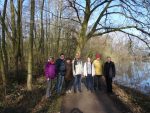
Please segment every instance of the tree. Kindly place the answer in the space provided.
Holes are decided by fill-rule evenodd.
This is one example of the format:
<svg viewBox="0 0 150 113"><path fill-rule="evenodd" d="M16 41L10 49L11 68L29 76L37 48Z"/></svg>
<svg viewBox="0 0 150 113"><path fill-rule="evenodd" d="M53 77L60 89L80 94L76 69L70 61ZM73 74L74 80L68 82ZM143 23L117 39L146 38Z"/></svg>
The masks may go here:
<svg viewBox="0 0 150 113"><path fill-rule="evenodd" d="M31 9L30 14L31 14L30 17L30 31L29 44L29 48L28 63L28 68L27 83L27 88L30 92L32 89L32 72L33 58L33 41L34 33L33 35L34 25L34 19L35 5L35 0L30 0Z"/></svg>
<svg viewBox="0 0 150 113"><path fill-rule="evenodd" d="M71 18L81 27L77 31L77 43L78 41L77 49L76 51L80 52L83 50L84 46L89 39L96 36L101 36L109 33L118 31L127 34L131 37L135 37L144 42L150 49L149 41L148 43L150 34L148 31L150 27L149 25L149 21L150 17L146 15L150 12L149 11L144 5L143 1L141 0L92 0L86 0L81 3L77 0L66 0L69 2L68 3L67 7L71 7L74 11L76 15L74 16L77 18ZM114 15L116 18L118 15L118 20L115 24L113 19ZM143 34L144 36L142 37L136 34L137 32ZM133 33L129 32L132 30ZM121 21L119 20L121 17ZM96 19L94 18L97 17Z"/></svg>
<svg viewBox="0 0 150 113"><path fill-rule="evenodd" d="M0 52L1 56L0 54L1 59L0 57L1 61L1 67L3 82L4 87L6 84L6 78L8 71L8 57L6 47L6 42L5 27L5 20L6 14L7 2L9 1L5 0L4 3L3 13L4 14L0 15L1 17L0 18L1 18L2 32L2 42L1 41L0 43L2 43L2 47L0 45L0 50L1 48Z"/></svg>
<svg viewBox="0 0 150 113"><path fill-rule="evenodd" d="M42 55L43 53L44 55L44 34L43 21L43 15L44 1L46 0L42 0L41 5L40 3L41 7L41 10L40 8L41 11L40 10L41 13L41 35L39 45L39 49Z"/></svg>

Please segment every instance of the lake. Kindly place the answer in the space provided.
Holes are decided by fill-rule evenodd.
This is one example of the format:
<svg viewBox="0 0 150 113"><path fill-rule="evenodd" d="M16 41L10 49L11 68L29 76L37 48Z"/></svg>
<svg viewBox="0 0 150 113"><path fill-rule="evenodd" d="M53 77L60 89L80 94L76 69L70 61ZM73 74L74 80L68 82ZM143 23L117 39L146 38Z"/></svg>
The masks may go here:
<svg viewBox="0 0 150 113"><path fill-rule="evenodd" d="M125 62L127 63L116 64L116 67L117 73L115 78L114 81L119 84L132 88L133 88L142 92L146 94L150 95L150 62L148 61L146 62L131 62L129 63Z"/></svg>

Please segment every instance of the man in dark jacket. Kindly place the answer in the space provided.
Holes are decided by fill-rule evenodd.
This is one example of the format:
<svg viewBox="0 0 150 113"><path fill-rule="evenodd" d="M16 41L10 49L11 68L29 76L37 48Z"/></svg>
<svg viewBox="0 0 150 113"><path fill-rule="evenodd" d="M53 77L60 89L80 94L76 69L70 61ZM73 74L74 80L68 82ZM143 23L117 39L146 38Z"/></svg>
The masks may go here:
<svg viewBox="0 0 150 113"><path fill-rule="evenodd" d="M56 62L57 78L56 89L56 90L59 95L61 92L64 80L65 72L66 72L65 59L63 52L61 55L60 53L60 58L57 59Z"/></svg>
<svg viewBox="0 0 150 113"><path fill-rule="evenodd" d="M115 77L116 71L114 62L111 61L111 57L107 57L107 60L104 65L104 73L107 87L107 91L108 93L112 93L112 79Z"/></svg>

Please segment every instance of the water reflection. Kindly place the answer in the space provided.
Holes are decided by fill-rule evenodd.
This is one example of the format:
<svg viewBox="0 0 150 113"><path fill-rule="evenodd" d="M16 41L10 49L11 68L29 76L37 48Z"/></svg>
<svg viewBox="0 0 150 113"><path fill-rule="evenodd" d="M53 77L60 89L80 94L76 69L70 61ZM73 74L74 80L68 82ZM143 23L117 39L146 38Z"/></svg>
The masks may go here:
<svg viewBox="0 0 150 113"><path fill-rule="evenodd" d="M125 62L123 63L122 63L118 65L116 63L117 70L117 74L115 79L115 83L116 82L125 86L131 87L132 88L136 88L136 89L148 94L150 94L150 62L131 62L129 63Z"/></svg>

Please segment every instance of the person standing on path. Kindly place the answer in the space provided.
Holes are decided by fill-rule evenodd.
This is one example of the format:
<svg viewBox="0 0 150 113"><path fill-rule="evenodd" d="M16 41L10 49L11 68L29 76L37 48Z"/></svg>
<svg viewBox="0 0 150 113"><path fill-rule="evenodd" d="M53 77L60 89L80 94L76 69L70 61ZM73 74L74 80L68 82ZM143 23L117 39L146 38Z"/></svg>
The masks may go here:
<svg viewBox="0 0 150 113"><path fill-rule="evenodd" d="M46 96L46 98L49 98L51 95L51 90L50 92L51 84L52 80L56 77L56 69L54 61L54 58L52 57L51 56L45 66L45 70L44 68L45 75L47 82Z"/></svg>
<svg viewBox="0 0 150 113"><path fill-rule="evenodd" d="M81 77L83 73L83 64L81 58L80 60L80 55L81 54L77 53L74 60L73 60L72 64L73 72L73 76L75 77L74 82L74 91L76 94L77 88L80 93L81 91Z"/></svg>
<svg viewBox="0 0 150 113"><path fill-rule="evenodd" d="M64 81L64 78L66 70L65 61L65 57L63 53L61 55L60 53L60 58L57 59L56 62L57 76L56 90L57 94L60 94L61 92Z"/></svg>
<svg viewBox="0 0 150 113"><path fill-rule="evenodd" d="M101 90L102 85L102 81L103 69L103 65L100 54L96 54L96 58L93 62L93 63L95 70L94 83L94 90L96 91L97 90Z"/></svg>
<svg viewBox="0 0 150 113"><path fill-rule="evenodd" d="M111 57L107 57L107 62L105 62L104 67L104 74L106 82L107 87L107 91L108 93L112 93L112 79L115 77L116 71L114 62L111 61Z"/></svg>
<svg viewBox="0 0 150 113"><path fill-rule="evenodd" d="M71 93L71 90L73 81L73 77L72 66L72 62L70 58L66 58L66 62L65 65L66 63L66 68L65 81L65 87L66 93Z"/></svg>
<svg viewBox="0 0 150 113"><path fill-rule="evenodd" d="M95 75L95 71L94 66L91 61L91 59L92 58L88 57L86 62L84 64L84 75L86 78L87 91L88 90L90 90L92 93L93 89L93 76Z"/></svg>

